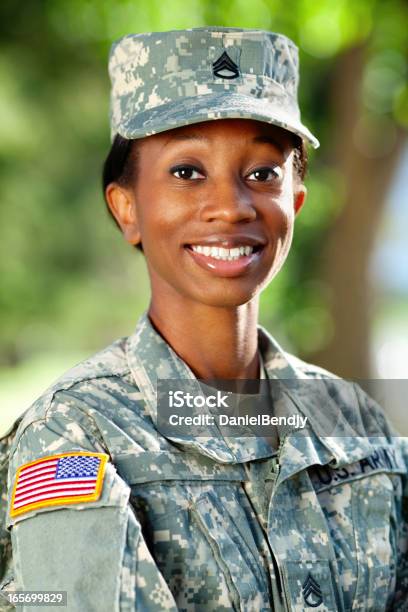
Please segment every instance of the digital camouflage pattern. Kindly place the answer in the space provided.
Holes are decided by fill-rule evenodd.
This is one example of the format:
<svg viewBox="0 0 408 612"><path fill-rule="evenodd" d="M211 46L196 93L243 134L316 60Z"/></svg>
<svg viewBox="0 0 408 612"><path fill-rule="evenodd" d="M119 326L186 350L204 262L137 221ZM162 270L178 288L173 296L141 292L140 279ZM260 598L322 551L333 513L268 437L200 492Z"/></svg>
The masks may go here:
<svg viewBox="0 0 408 612"><path fill-rule="evenodd" d="M12 559L12 550L10 534L6 526L6 519L8 503L8 492L7 487L8 469L9 465L8 460L8 452L21 419L17 419L11 428L4 434L0 440L0 592L3 587L9 590L13 590L14 573ZM0 594L0 610L3 612L14 609L14 607L8 607Z"/></svg>
<svg viewBox="0 0 408 612"><path fill-rule="evenodd" d="M41 509L5 520L13 542L12 581L7 588L34 590L67 590L69 611L230 611L255 612L266 610L303 612L314 607L320 611L406 611L408 598L407 530L407 440L394 436L381 409L355 385L340 380L285 353L263 327L259 326L259 346L267 377L284 388L275 409L309 416L306 433L281 432L278 450L258 439L193 438L181 441L163 436L156 428L156 384L159 379L195 379L194 374L153 327L145 312L132 336L117 341L64 375L23 415L11 448L8 481L10 491L20 465L50 455L78 450L108 453L109 461L101 499L91 503ZM316 423L331 421L332 436L320 435Z"/></svg>
<svg viewBox="0 0 408 612"><path fill-rule="evenodd" d="M317 148L320 143L302 123L297 100L298 76L298 49L292 41L283 35L261 30L211 26L197 28L127 35L112 45L109 62L109 72L112 84L111 97L111 139L117 134L129 139L135 139L185 125L223 118L248 118L274 124L295 133Z"/></svg>

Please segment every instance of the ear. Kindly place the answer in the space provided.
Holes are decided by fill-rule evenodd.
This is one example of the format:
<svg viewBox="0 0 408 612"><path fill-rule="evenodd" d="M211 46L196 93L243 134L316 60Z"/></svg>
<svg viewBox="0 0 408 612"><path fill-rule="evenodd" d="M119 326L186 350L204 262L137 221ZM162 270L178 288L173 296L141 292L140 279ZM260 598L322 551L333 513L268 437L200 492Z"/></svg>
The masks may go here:
<svg viewBox="0 0 408 612"><path fill-rule="evenodd" d="M120 227L125 238L130 244L135 245L141 242L141 237L137 215L136 206L132 192L116 183L112 182L107 187L105 193L106 200L113 215Z"/></svg>
<svg viewBox="0 0 408 612"><path fill-rule="evenodd" d="M307 189L304 184L299 184L296 189L294 193L294 205L295 215L297 215L302 207L306 199L307 193Z"/></svg>

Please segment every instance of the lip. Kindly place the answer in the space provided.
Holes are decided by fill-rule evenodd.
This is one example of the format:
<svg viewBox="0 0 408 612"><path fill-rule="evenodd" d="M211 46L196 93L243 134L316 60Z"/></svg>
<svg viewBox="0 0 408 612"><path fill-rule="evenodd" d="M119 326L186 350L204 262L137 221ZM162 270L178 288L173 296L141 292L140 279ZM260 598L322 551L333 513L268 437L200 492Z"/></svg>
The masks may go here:
<svg viewBox="0 0 408 612"><path fill-rule="evenodd" d="M192 249L190 245L185 245L185 250L194 261L197 264L202 268L210 272L214 275L219 277L230 278L238 277L246 274L254 268L262 257L264 250L263 246L249 255L239 257L237 260L231 261L217 259L197 252ZM201 242L196 243L199 244L210 245L214 246L219 244L214 242L209 243ZM219 245L225 247L224 242ZM249 243L240 242L241 245Z"/></svg>

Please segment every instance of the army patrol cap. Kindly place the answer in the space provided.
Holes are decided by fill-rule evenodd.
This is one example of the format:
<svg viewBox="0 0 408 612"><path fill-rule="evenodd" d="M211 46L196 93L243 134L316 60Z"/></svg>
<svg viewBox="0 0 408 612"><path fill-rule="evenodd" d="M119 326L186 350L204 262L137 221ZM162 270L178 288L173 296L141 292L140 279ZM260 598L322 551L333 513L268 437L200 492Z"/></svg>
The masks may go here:
<svg viewBox="0 0 408 612"><path fill-rule="evenodd" d="M135 139L183 126L215 119L236 118L253 119L281 127L299 136L317 149L319 142L302 122L297 100L298 74L298 50L295 44L284 35L263 30L229 27L207 26L189 29L126 35L112 45L109 60L109 72L112 84L111 97L111 140L118 134L127 139Z"/></svg>

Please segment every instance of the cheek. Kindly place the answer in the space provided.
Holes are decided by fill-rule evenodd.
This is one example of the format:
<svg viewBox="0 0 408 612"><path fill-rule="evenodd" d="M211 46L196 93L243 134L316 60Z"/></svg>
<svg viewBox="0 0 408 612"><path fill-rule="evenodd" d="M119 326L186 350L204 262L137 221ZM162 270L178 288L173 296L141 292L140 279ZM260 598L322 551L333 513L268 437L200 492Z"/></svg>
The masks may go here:
<svg viewBox="0 0 408 612"><path fill-rule="evenodd" d="M285 242L292 236L295 217L293 207L293 198L289 195L285 196L281 196L273 201L268 208L268 223L277 241L281 242Z"/></svg>
<svg viewBox="0 0 408 612"><path fill-rule="evenodd" d="M290 248L292 242L294 227L294 214L285 209L281 211L280 224L281 229L280 234L280 246L281 250L286 256Z"/></svg>
<svg viewBox="0 0 408 612"><path fill-rule="evenodd" d="M271 233L270 270L268 277L268 282L277 274L284 264L289 253L292 242L295 216L293 206L293 197L290 192L286 194L282 194L273 202L273 206L269 210L268 219L268 223Z"/></svg>
<svg viewBox="0 0 408 612"><path fill-rule="evenodd" d="M142 236L142 241L149 242L166 242L172 239L185 221L187 208L175 203L173 198L168 195L165 190L153 189L149 193L145 193L143 199L139 199L138 216L140 229Z"/></svg>
<svg viewBox="0 0 408 612"><path fill-rule="evenodd" d="M287 178L283 187L281 195L277 203L277 214L279 215L282 237L291 239L293 233L293 229L295 217L293 185L291 180Z"/></svg>
<svg viewBox="0 0 408 612"><path fill-rule="evenodd" d="M152 189L149 194L145 193L138 213L139 225L146 262L151 274L157 274L161 277L169 279L174 276L175 267L179 251L181 255L182 233L188 219L188 206L184 206L168 195L165 190Z"/></svg>

